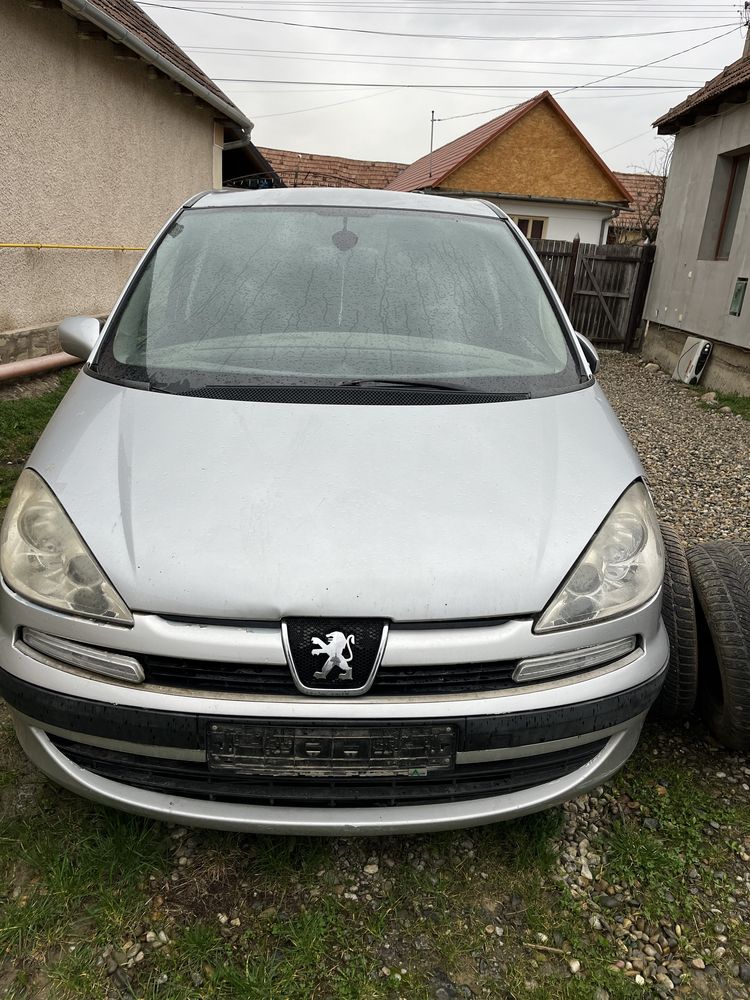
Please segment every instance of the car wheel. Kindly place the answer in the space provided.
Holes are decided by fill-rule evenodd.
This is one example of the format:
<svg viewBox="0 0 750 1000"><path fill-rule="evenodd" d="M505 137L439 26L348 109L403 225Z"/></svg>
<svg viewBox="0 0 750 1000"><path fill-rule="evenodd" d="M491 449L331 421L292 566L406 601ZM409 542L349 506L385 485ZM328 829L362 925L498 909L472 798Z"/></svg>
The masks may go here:
<svg viewBox="0 0 750 1000"><path fill-rule="evenodd" d="M743 556L746 562L750 565L750 542L733 541L732 543Z"/></svg>
<svg viewBox="0 0 750 1000"><path fill-rule="evenodd" d="M702 710L711 733L719 743L733 750L750 750L750 564L734 544L722 541L697 546L687 553L696 602L699 661L699 696Z"/></svg>
<svg viewBox="0 0 750 1000"><path fill-rule="evenodd" d="M683 545L675 529L670 525L662 524L661 529L665 552L665 573L662 592L662 617L668 634L670 646L670 656L665 682L653 709L653 713L663 719L683 719L689 716L695 707L698 685L698 647L696 625L696 615L688 563Z"/></svg>

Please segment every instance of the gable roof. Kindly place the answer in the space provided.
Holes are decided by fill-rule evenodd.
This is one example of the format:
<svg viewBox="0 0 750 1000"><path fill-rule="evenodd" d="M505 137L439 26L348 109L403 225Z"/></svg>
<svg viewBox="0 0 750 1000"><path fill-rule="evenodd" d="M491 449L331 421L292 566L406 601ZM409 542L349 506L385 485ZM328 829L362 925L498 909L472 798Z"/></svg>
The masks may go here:
<svg viewBox="0 0 750 1000"><path fill-rule="evenodd" d="M733 63L727 66L714 78L654 122L659 134L676 134L681 127L693 124L697 115L714 115L722 102L730 100L740 103L747 99L750 82L750 56L744 55Z"/></svg>
<svg viewBox="0 0 750 1000"><path fill-rule="evenodd" d="M496 138L507 131L522 118L543 102L547 102L562 119L617 190L621 193L624 201L631 201L630 194L566 114L548 90L522 103L460 137L419 159L409 166L387 187L391 190L411 191L436 187L452 173L477 154Z"/></svg>
<svg viewBox="0 0 750 1000"><path fill-rule="evenodd" d="M261 152L288 187L351 187L377 189L385 188L408 165L396 162L363 160L269 148L261 148Z"/></svg>
<svg viewBox="0 0 750 1000"><path fill-rule="evenodd" d="M435 186L456 169L477 153L539 103L544 95L540 95L507 111L498 117L485 123L417 160L405 169L389 186L390 190L411 191Z"/></svg>
<svg viewBox="0 0 750 1000"><path fill-rule="evenodd" d="M132 0L65 0L65 9L74 16L93 23L114 41L130 48L145 60L157 68L243 128L252 128L252 123L223 92L151 18Z"/></svg>

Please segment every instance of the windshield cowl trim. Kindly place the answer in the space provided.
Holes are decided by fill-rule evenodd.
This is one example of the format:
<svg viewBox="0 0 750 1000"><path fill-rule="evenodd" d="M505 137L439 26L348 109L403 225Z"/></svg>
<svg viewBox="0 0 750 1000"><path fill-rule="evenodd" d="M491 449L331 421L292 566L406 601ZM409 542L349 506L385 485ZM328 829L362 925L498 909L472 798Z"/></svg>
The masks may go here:
<svg viewBox="0 0 750 1000"><path fill-rule="evenodd" d="M303 384L289 385L234 385L230 384L202 386L198 388L175 391L162 387L154 388L147 382L128 379L120 379L103 374L88 366L83 371L95 379L125 388L190 399L210 399L228 402L251 402L320 405L429 405L482 404L527 401L536 397L528 392L510 392L502 393L468 389L458 392L390 386L375 387Z"/></svg>

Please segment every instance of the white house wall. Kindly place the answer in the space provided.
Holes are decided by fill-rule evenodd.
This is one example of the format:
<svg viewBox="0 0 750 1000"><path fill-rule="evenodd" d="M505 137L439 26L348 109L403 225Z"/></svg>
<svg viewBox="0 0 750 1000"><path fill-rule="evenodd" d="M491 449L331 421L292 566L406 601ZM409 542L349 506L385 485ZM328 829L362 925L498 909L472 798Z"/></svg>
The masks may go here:
<svg viewBox="0 0 750 1000"><path fill-rule="evenodd" d="M506 213L512 216L546 218L548 221L544 239L571 241L578 234L582 242L598 244L602 241L602 221L612 217L612 210L594 207L549 203L522 201L514 201L506 199L493 199Z"/></svg>

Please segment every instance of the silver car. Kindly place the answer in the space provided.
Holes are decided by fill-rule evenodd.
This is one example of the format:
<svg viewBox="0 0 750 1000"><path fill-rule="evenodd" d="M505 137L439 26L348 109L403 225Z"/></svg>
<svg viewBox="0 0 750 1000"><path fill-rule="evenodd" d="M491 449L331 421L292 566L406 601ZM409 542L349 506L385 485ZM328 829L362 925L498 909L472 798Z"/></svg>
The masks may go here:
<svg viewBox="0 0 750 1000"><path fill-rule="evenodd" d="M627 761L663 680L669 649L659 610L665 555L641 465L594 378L597 354L571 327L552 286L522 235L497 206L479 201L370 191L298 189L207 193L186 202L149 249L103 328L90 316L66 321L60 327L62 346L87 362L34 450L13 494L1 535L0 682L25 753L56 783L103 804L180 823L257 832L320 834L415 832L484 824L550 807L603 782Z"/></svg>

